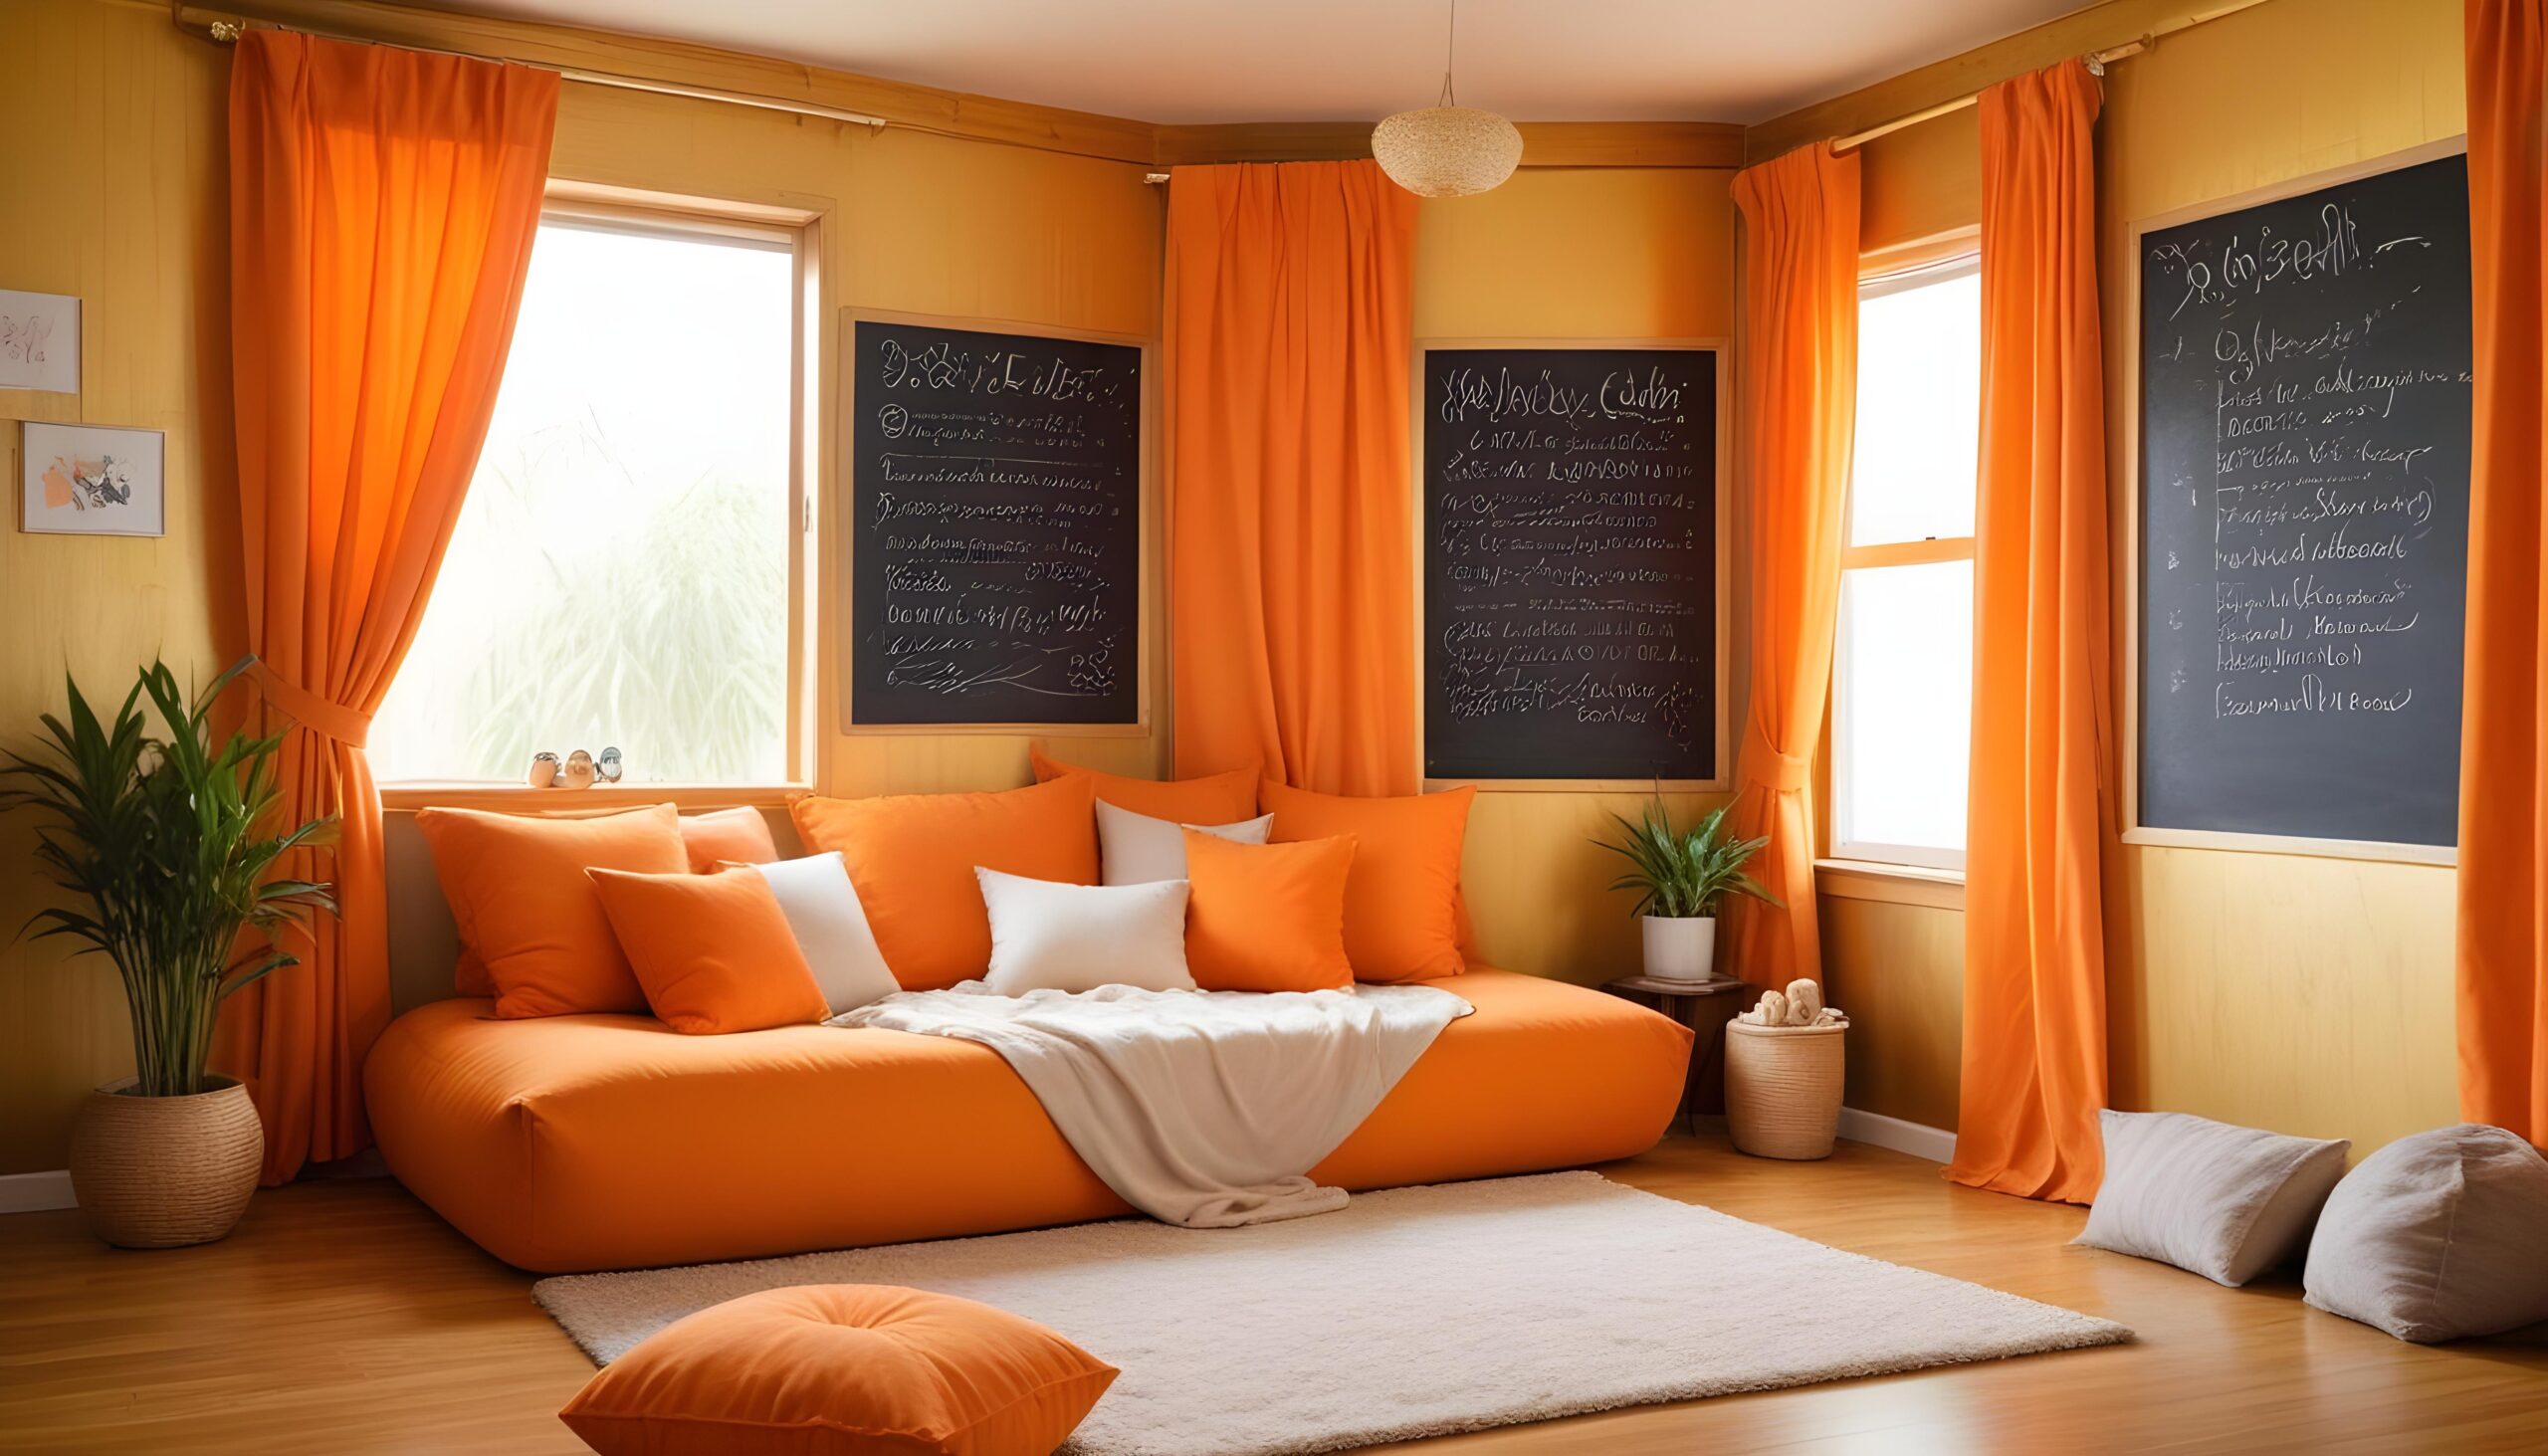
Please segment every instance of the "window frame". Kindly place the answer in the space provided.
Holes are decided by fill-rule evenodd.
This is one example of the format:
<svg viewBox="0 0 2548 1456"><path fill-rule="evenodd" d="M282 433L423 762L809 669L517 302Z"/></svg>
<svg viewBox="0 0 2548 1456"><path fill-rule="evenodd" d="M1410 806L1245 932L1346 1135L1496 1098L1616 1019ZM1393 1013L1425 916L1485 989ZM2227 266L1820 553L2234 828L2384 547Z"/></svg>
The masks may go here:
<svg viewBox="0 0 2548 1456"><path fill-rule="evenodd" d="M784 776L777 781L599 783L575 792L573 803L593 808L671 803L686 809L738 806L779 807L823 781L831 747L817 721L821 665L814 640L818 615L818 401L823 240L822 213L757 203L549 179L538 225L556 223L641 236L693 239L704 237L769 248L791 255L789 447ZM461 807L513 810L558 798L559 790L484 780L399 779L376 784L384 808Z"/></svg>
<svg viewBox="0 0 2548 1456"><path fill-rule="evenodd" d="M1822 830L1826 857L1834 869L1938 881L1961 881L1967 860L1965 850L1846 838L1849 777L1846 756L1840 753L1837 727L1844 719L1849 672L1845 616L1835 611L1835 632L1820 756L1826 773ZM1975 560L1975 535L1855 545L1844 540L1856 484L1853 472L1840 508L1844 541L1840 551L1838 591L1845 593L1851 571ZM1857 296L1861 305L1870 300L1979 274L1978 237L1954 251L1912 262L1872 267L1861 274Z"/></svg>

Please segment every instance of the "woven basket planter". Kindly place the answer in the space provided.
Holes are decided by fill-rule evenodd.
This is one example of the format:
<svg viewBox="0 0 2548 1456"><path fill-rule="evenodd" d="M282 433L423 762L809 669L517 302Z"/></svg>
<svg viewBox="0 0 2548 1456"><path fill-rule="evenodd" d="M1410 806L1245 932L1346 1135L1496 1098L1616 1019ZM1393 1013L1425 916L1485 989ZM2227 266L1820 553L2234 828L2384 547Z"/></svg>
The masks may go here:
<svg viewBox="0 0 2548 1456"><path fill-rule="evenodd" d="M1802 1160L1825 1157L1832 1151L1843 1091L1845 1021L1810 1027L1764 1027L1737 1020L1726 1025L1726 1101L1730 1135L1738 1150L1758 1156Z"/></svg>
<svg viewBox="0 0 2548 1456"><path fill-rule="evenodd" d="M257 1184L263 1149L262 1124L244 1086L233 1079L215 1078L215 1090L186 1096L148 1097L122 1095L130 1080L91 1092L73 1129L69 1165L75 1194L95 1233L108 1243L125 1248L167 1248L210 1242L226 1236L238 1223Z"/></svg>

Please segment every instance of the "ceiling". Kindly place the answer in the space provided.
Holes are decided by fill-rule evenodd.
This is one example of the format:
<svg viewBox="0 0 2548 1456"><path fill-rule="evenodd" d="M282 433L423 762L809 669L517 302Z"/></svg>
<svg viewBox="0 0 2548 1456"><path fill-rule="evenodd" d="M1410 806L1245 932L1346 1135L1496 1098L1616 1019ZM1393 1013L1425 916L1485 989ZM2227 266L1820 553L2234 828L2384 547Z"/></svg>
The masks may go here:
<svg viewBox="0 0 2548 1456"><path fill-rule="evenodd" d="M447 8L672 38L939 88L1161 123L1366 120L1435 101L1443 64L1447 0L437 0ZM1524 120L1700 120L1753 123L1977 46L2081 7L2087 0L1464 0L1458 11L1457 99Z"/></svg>

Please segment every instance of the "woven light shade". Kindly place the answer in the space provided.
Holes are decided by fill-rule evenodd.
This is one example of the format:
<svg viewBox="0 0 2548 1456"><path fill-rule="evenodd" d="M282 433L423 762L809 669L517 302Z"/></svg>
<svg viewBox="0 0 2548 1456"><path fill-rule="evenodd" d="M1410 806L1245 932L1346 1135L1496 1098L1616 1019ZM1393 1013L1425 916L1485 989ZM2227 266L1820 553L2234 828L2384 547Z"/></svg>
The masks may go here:
<svg viewBox="0 0 2548 1456"><path fill-rule="evenodd" d="M1386 175L1398 185L1421 197L1453 197L1485 192L1507 181L1517 166L1523 150L1522 136L1510 121L1492 111L1457 105L1440 105L1392 114L1379 123L1373 135L1373 154Z"/></svg>

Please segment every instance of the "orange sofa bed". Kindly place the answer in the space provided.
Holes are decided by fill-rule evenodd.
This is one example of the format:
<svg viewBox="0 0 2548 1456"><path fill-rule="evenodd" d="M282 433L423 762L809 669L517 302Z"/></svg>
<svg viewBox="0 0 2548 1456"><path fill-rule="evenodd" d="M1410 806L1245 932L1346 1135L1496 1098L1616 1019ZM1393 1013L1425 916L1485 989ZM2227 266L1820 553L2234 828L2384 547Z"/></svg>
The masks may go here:
<svg viewBox="0 0 2548 1456"><path fill-rule="evenodd" d="M509 1264L544 1274L675 1265L1003 1231L1123 1216L1132 1211L1079 1159L1032 1094L993 1050L967 1042L882 1030L802 1026L723 1036L684 1036L643 1015L575 1015L498 1021L486 999L452 999L412 1009L389 1028L369 1056L364 1079L376 1142L394 1174L463 1233ZM1437 983L1469 999L1477 1013L1452 1023L1358 1131L1312 1171L1322 1181L1362 1190L1517 1173L1626 1157L1650 1147L1666 1130L1683 1094L1692 1034L1634 1003L1571 984L1481 967Z"/></svg>

